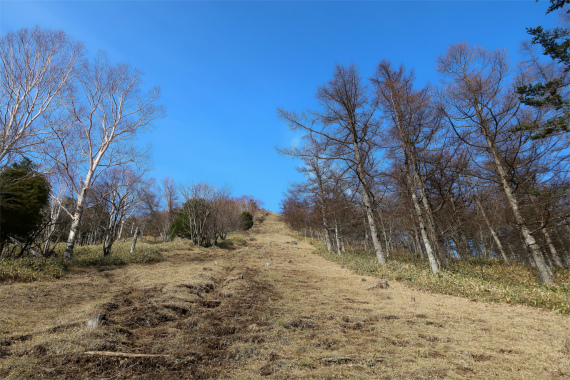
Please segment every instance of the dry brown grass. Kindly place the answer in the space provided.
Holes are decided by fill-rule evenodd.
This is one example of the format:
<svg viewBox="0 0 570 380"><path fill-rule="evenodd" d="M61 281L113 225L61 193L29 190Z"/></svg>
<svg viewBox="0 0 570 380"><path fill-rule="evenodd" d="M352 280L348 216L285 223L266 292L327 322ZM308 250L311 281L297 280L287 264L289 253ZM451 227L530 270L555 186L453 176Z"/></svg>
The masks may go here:
<svg viewBox="0 0 570 380"><path fill-rule="evenodd" d="M106 270L93 268L72 269L71 274L60 280L0 286L0 378L16 379L35 378L155 378L306 379L436 379L570 379L570 356L564 344L568 331L568 317L558 313L522 306L473 302L467 299L415 291L393 280L388 289L369 290L379 278L358 275L313 253L314 247L289 235L276 215L271 215L255 229L254 240L233 250L195 248L190 251L164 252L165 261L151 265L133 265ZM91 332L85 329L86 321L95 314L106 314L104 324ZM122 357L87 355L87 351L159 355L152 357Z"/></svg>

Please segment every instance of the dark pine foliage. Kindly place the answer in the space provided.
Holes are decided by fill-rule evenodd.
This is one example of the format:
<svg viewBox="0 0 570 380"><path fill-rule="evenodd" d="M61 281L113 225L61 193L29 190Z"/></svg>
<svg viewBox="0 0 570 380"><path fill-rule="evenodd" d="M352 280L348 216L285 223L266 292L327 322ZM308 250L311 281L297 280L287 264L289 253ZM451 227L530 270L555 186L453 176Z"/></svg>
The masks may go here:
<svg viewBox="0 0 570 380"><path fill-rule="evenodd" d="M241 227L244 231L249 229L253 226L254 222L253 221L253 217L251 213L247 211L245 211L240 215L240 219Z"/></svg>
<svg viewBox="0 0 570 380"><path fill-rule="evenodd" d="M570 100L564 96L564 91L570 84L567 78L567 74L570 69L570 29L561 27L550 30L545 29L539 26L534 28L527 28L527 31L533 38L531 43L541 45L544 55L548 56L555 62L563 66L564 76L549 81L545 83L540 82L523 85L518 87L516 92L520 94L521 102L532 107L547 107L559 112L570 107ZM529 126L527 127L536 130L535 139L543 138L553 133L562 132L567 132L570 128L570 122L565 111L561 116L558 115L551 118L541 125L537 126ZM547 13L560 9L570 3L570 0L550 0L551 4L548 9Z"/></svg>
<svg viewBox="0 0 570 380"><path fill-rule="evenodd" d="M0 171L0 249L13 240L24 243L31 239L35 233L39 230L43 220L42 210L46 207L49 201L50 186L45 177L37 172L32 162L27 158Z"/></svg>

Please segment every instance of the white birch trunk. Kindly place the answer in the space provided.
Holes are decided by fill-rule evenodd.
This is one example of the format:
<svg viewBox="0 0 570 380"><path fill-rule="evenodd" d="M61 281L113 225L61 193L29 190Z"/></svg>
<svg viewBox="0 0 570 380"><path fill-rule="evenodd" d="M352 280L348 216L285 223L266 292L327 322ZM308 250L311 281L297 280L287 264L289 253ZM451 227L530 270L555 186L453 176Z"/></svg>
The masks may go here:
<svg viewBox="0 0 570 380"><path fill-rule="evenodd" d="M89 176L89 182L86 180L82 187L81 192L79 193L77 201L72 218L72 223L70 229L70 231L66 245L66 248L64 252L64 260L73 260L73 255L74 247L76 243L77 237L78 232L84 208L85 198L86 193L90 180L91 176Z"/></svg>
<svg viewBox="0 0 570 380"><path fill-rule="evenodd" d="M137 240L140 232L138 227L137 226L134 234L133 241L130 252L130 254L133 254L136 248Z"/></svg>

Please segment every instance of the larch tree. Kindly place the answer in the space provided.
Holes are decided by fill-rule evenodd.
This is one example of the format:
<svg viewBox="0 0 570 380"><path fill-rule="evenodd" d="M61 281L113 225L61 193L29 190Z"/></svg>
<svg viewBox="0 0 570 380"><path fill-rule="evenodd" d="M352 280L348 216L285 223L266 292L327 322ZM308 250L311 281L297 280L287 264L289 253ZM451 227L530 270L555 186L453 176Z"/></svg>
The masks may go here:
<svg viewBox="0 0 570 380"><path fill-rule="evenodd" d="M504 51L488 51L479 46L469 47L466 43L449 46L447 54L438 59L438 70L444 78L444 85L441 108L450 128L454 130L464 143L484 157L489 160L488 167L492 177L500 185L514 217L515 222L527 247L531 254L542 283L553 283L552 275L545 261L543 253L521 208L521 203L516 193L514 172L509 167L509 159L513 150L522 150L524 143L519 136L513 136L512 130L520 125L521 109L510 78L510 69L508 59Z"/></svg>
<svg viewBox="0 0 570 380"><path fill-rule="evenodd" d="M371 173L375 165L375 155L378 146L377 141L381 125L377 118L378 104L370 89L364 84L355 66L344 67L337 64L332 79L318 89L316 97L320 105L319 109L300 115L296 113L279 109L279 115L292 129L314 134L330 147L330 156L343 161L355 174L358 180L358 188L365 210L366 218L372 239L373 245L378 262L382 264L386 264L386 255L379 240L375 214L375 201L373 191L373 177Z"/></svg>
<svg viewBox="0 0 570 380"><path fill-rule="evenodd" d="M331 206L331 190L338 181L334 180L335 175L333 175L334 170L333 163L328 154L326 145L321 143L313 134L309 133L305 136L306 144L300 148L296 148L277 149L282 154L301 159L303 164L296 169L305 175L305 182L297 186L299 192L310 194L315 200L315 205L319 208L322 227L324 234L324 241L328 251L332 251L332 243L329 206Z"/></svg>
<svg viewBox="0 0 570 380"><path fill-rule="evenodd" d="M392 133L400 143L400 148L403 153L407 186L411 197L425 249L434 275L439 272L438 253L442 262L444 259L439 252L438 239L433 212L426 190L426 180L420 172L418 158L419 153L426 148L434 137L438 129L437 118L432 107L428 91L424 89L417 91L413 88L413 74L408 74L403 66L396 70L392 68L390 62L384 61L379 64L374 82L376 86L379 101L382 105L390 125L393 129Z"/></svg>

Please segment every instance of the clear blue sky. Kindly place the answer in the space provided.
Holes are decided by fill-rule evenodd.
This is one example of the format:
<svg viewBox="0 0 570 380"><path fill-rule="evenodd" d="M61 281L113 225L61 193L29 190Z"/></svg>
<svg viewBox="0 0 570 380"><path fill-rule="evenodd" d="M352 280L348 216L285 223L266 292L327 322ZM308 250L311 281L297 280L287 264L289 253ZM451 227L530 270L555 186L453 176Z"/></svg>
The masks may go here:
<svg viewBox="0 0 570 380"><path fill-rule="evenodd" d="M222 186L229 185L235 195L252 195L264 201L267 208L278 212L278 204L289 182L300 180L294 161L276 154L274 146L291 146L298 138L277 118L276 107L300 110L312 107L317 86L328 80L336 63L357 65L365 78L371 77L379 60L386 59L415 69L419 83L436 82L435 59L451 44L464 41L491 49L506 48L517 61L519 43L526 38L525 27L554 24L555 15L544 16L548 1L382 1L348 2L256 1L252 2L142 1L0 1L0 33L36 25L63 30L85 43L90 55L104 49L112 62L127 62L145 72L145 84L161 86L161 102L167 106L167 118L157 121L155 130L142 137L144 143L153 143L154 178L173 177L178 184L203 180Z"/></svg>

